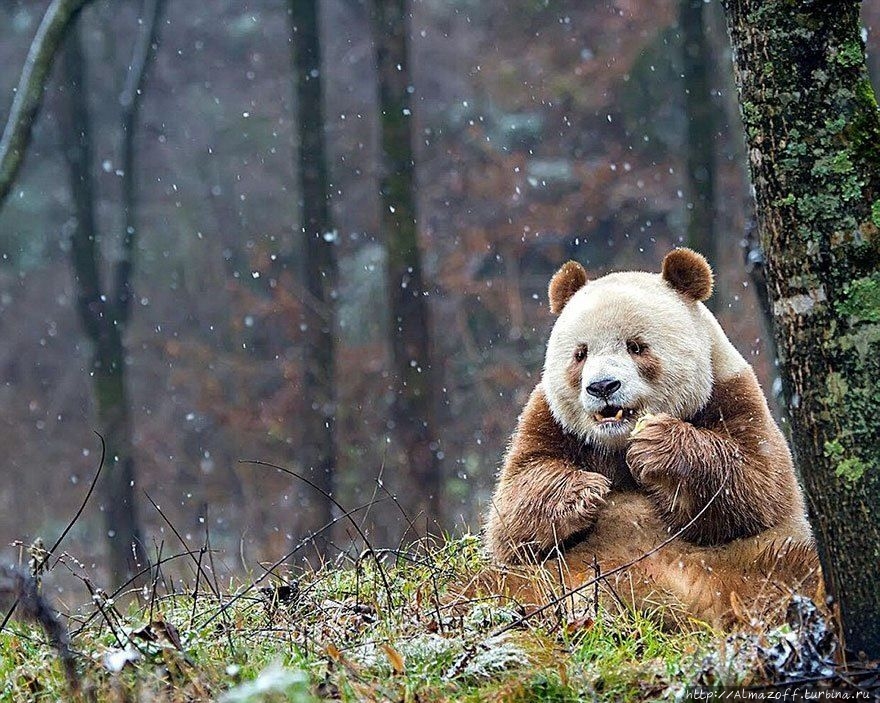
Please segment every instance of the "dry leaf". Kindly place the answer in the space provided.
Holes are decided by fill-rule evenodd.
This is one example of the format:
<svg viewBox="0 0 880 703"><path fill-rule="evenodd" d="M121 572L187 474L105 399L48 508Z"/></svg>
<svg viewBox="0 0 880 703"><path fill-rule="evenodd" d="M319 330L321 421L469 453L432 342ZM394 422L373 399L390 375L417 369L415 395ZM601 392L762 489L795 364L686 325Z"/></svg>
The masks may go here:
<svg viewBox="0 0 880 703"><path fill-rule="evenodd" d="M584 616L568 622L566 626L566 632L569 636L577 632L591 629L594 624L593 618L589 616Z"/></svg>
<svg viewBox="0 0 880 703"><path fill-rule="evenodd" d="M405 674L405 664L403 656L389 644L383 644L382 648L388 658L393 670L397 674Z"/></svg>
<svg viewBox="0 0 880 703"><path fill-rule="evenodd" d="M329 657L335 662L340 665L346 670L348 674L356 678L361 676L360 668L353 662L346 658L338 648L334 644L330 643L326 645L326 651Z"/></svg>
<svg viewBox="0 0 880 703"><path fill-rule="evenodd" d="M163 635L166 640L175 648L179 651L184 652L178 629L171 623L162 619L152 621L151 626L156 633Z"/></svg>
<svg viewBox="0 0 880 703"><path fill-rule="evenodd" d="M566 663L561 660L558 664L558 671L561 683L563 687L568 687L569 683L568 670Z"/></svg>

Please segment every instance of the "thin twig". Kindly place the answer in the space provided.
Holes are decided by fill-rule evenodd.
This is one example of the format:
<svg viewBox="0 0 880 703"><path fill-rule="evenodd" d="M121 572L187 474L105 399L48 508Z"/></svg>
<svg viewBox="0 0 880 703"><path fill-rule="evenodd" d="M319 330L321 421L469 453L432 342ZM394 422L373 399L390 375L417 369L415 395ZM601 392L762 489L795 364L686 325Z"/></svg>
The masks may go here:
<svg viewBox="0 0 880 703"><path fill-rule="evenodd" d="M270 575L272 571L286 561L294 554L302 548L313 541L314 537L323 532L329 529L338 522L344 519L350 519L351 515L368 508L371 503L367 503L348 511L344 514L334 518L323 526L313 534L302 540L290 551L277 560L269 567L265 571L263 575L258 578L238 594L234 595L221 609L226 610L239 600L248 594ZM201 629L205 627L223 614L219 611L200 624Z"/></svg>
<svg viewBox="0 0 880 703"><path fill-rule="evenodd" d="M40 573L47 561L58 548L64 539L78 520L82 513L94 490L101 473L104 466L106 455L106 445L103 436L96 432L95 433L101 441L101 454L98 468L87 492L78 510L57 539L53 545L45 554L35 569L35 575ZM19 599L16 599L0 623L0 633L4 630L19 603Z"/></svg>
<svg viewBox="0 0 880 703"><path fill-rule="evenodd" d="M218 577L213 557L213 550L210 549L210 538L209 523L206 513L205 530L205 543L208 548L208 556L211 572L214 578L214 583L212 589L217 596L218 604L224 623L224 630L227 635L228 642L231 655L235 658L235 646L232 637L231 628L229 622L228 609L224 607L223 601L223 597L220 592ZM209 580L209 586L211 585Z"/></svg>
<svg viewBox="0 0 880 703"><path fill-rule="evenodd" d="M62 542L81 516L88 502L94 491L103 469L105 463L106 453L106 444L105 440L101 434L96 431L93 433L99 438L101 445L101 453L98 468L86 494L77 511L55 542L44 557L38 568L38 570L44 565L48 559L58 548Z"/></svg>
<svg viewBox="0 0 880 703"><path fill-rule="evenodd" d="M144 494L152 505L162 518L172 532L177 538L186 551L191 554L191 558L197 570L202 571L201 562L194 554L198 553L194 550L190 550L188 543L164 513L160 507L145 490ZM206 573L204 574L206 581L216 597L219 597L219 592L210 581ZM198 572L194 572L195 576Z"/></svg>
<svg viewBox="0 0 880 703"><path fill-rule="evenodd" d="M376 551L367 537L364 531L339 502L331 495L309 479L287 468L257 460L243 460L239 463L261 466L275 469L301 480L317 491L347 516L349 522L358 534L373 557L381 578L387 595L389 608L393 608L392 592L383 567L380 561L376 555ZM367 507L372 504L368 502Z"/></svg>
<svg viewBox="0 0 880 703"><path fill-rule="evenodd" d="M190 620L189 629L192 630L193 623L195 618L199 593L199 589L201 572L201 566L202 560L207 549L207 540L200 549L198 559L198 567L196 575L196 580L193 592L192 600L193 600L191 613L190 616Z"/></svg>
<svg viewBox="0 0 880 703"><path fill-rule="evenodd" d="M151 588L151 593L149 605L149 613L148 622L153 622L153 611L156 598L160 569L157 568L155 577L153 578ZM164 540L157 546L157 563L161 562L164 545Z"/></svg>

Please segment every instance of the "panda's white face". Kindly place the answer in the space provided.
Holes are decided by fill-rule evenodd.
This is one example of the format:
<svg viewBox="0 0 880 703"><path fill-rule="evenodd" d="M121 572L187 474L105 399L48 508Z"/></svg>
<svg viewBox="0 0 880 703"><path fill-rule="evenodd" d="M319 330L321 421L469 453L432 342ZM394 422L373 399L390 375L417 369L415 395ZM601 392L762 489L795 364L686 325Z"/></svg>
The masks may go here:
<svg viewBox="0 0 880 703"><path fill-rule="evenodd" d="M574 294L562 310L550 336L545 362L543 385L553 414L563 427L581 437L590 444L610 450L622 449L638 417L646 413L664 412L683 419L692 416L708 402L713 382L711 337L703 323L707 313L701 303L686 300L664 282L658 274L627 272L612 274L588 283Z"/></svg>

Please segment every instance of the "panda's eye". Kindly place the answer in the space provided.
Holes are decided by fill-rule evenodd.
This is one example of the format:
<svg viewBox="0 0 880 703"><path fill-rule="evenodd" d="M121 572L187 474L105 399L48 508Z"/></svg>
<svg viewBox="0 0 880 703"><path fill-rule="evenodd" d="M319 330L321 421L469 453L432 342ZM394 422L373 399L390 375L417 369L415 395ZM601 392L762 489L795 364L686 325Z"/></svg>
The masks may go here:
<svg viewBox="0 0 880 703"><path fill-rule="evenodd" d="M581 344L575 349L573 357L576 362L580 362L584 360L587 356L588 350L586 344Z"/></svg>
<svg viewBox="0 0 880 703"><path fill-rule="evenodd" d="M630 354L635 355L639 355L644 353L647 349L647 345L637 340L627 340L627 349Z"/></svg>

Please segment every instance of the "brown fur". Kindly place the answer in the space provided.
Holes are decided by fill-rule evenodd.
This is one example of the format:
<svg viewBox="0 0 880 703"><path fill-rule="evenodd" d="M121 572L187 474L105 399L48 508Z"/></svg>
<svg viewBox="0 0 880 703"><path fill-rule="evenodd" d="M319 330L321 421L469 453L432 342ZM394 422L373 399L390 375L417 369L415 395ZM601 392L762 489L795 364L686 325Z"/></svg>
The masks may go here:
<svg viewBox="0 0 880 703"><path fill-rule="evenodd" d="M648 382L652 383L657 381L661 374L662 366L659 358L649 348L633 356L640 375Z"/></svg>
<svg viewBox="0 0 880 703"><path fill-rule="evenodd" d="M662 265L661 276L675 289L692 300L701 301L708 299L712 295L713 285L713 273L705 258L696 252L686 248L680 248L672 251L665 257Z"/></svg>
<svg viewBox="0 0 880 703"><path fill-rule="evenodd" d="M659 415L634 437L625 456L598 451L567 432L554 420L540 385L533 392L521 416L505 459L486 526L485 537L488 550L498 562L521 567L491 572L497 588L522 601L540 603L562 589L578 587L594 576L594 562L604 574L647 554L684 526L713 496L727 470L731 477L706 512L670 544L602 583L603 604L622 603L647 612L660 607L664 621L695 617L722 627L747 617L774 618L784 613L785 598L794 589L815 593L820 586L818 561L810 539L790 523L803 509L787 446L771 417L752 371L718 385L708 406L690 423ZM533 565L554 553L565 552L559 564L545 563L537 572Z"/></svg>
<svg viewBox="0 0 880 703"><path fill-rule="evenodd" d="M575 436L564 431L553 417L540 384L533 392L521 415L507 453L486 526L487 549L501 562L526 561L545 554L574 535L591 527L613 482L624 484L631 482L621 457L609 457L585 445Z"/></svg>
<svg viewBox="0 0 880 703"><path fill-rule="evenodd" d="M706 511L682 533L682 537L696 545L715 545L754 535L782 522L795 511L803 511L790 453L784 438L772 418L754 373L750 369L715 386L708 405L689 423L667 415L656 415L631 441L627 454L627 463L636 481L644 488L668 527L674 531L682 530L717 492L717 496Z"/></svg>
<svg viewBox="0 0 880 703"><path fill-rule="evenodd" d="M676 539L661 549L652 551L670 537L669 529L645 496L635 492L623 492L609 499L609 509L603 514L597 530L567 555L569 565L599 563L603 572L610 572L645 554L651 555L607 579L607 585L629 607L648 612L661 608L663 618L677 620L693 616L717 626L728 626L745 616L781 622L791 591L800 590L815 594L819 585L817 557L809 544L789 539L785 528L777 528L761 536L735 540L713 547L699 546L682 539ZM590 578L590 570L580 578Z"/></svg>
<svg viewBox="0 0 880 703"><path fill-rule="evenodd" d="M488 548L502 562L528 553L542 554L592 526L610 488L630 488L633 480L648 495L670 532L683 529L682 538L697 545L711 546L754 535L778 524L803 509L790 454L782 434L773 421L754 374L749 370L716 386L707 406L688 422L666 415L655 415L631 441L625 457L595 449L562 428L552 415L541 386L535 388L521 415L504 462L486 529ZM715 496L710 505L691 525L687 525Z"/></svg>
<svg viewBox="0 0 880 703"><path fill-rule="evenodd" d="M573 358L567 369L566 376L568 383L574 388L579 390L582 378L582 372L585 360L585 358L579 361Z"/></svg>
<svg viewBox="0 0 880 703"><path fill-rule="evenodd" d="M587 275L585 269L579 262L569 261L564 264L552 278L549 287L549 296L551 313L558 315L573 295L587 283Z"/></svg>
<svg viewBox="0 0 880 703"><path fill-rule="evenodd" d="M629 275L641 285L671 286L688 299L681 301L701 324L712 352L703 401L676 417L663 413L647 417L639 431L615 445L593 445L573 431L580 405L576 395L562 404L566 426L554 414L542 383L536 387L522 413L504 460L485 527L486 547L495 560L509 566L486 576L497 585L540 602L547 589L535 589L535 578L558 589L582 585L594 576L594 563L603 574L625 566L603 586L616 602L647 611L663 605L663 612L704 619L720 626L745 615L769 616L793 588L815 592L820 585L819 568L787 444L771 415L753 372L731 345L710 313L695 303L711 293L712 273L702 256L681 248L668 255L655 285L646 274L615 274L614 283ZM639 353L629 353L641 377L650 384L664 384L677 358L661 359L647 346ZM550 284L551 309L558 313L587 278L566 263ZM552 389L579 390L584 362L565 361L564 345L548 356L549 371L565 368ZM691 375L684 379L690 391L696 379Z"/></svg>
<svg viewBox="0 0 880 703"><path fill-rule="evenodd" d="M762 536L737 540L715 547L701 547L678 539L657 550L670 534L646 497L635 491L611 492L595 528L584 541L569 549L563 558L497 567L485 571L461 594L471 598L488 593L528 606L540 606L578 588L574 604L583 608L598 593L600 605L613 613L623 606L657 618L667 626L677 626L692 618L725 628L757 621L767 625L783 623L786 607L793 592L804 593L820 603L824 595L818 559L811 544L784 536L785 529L774 529ZM593 584L598 574L611 574Z"/></svg>

